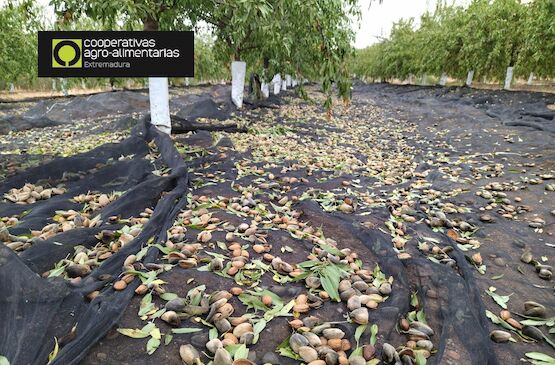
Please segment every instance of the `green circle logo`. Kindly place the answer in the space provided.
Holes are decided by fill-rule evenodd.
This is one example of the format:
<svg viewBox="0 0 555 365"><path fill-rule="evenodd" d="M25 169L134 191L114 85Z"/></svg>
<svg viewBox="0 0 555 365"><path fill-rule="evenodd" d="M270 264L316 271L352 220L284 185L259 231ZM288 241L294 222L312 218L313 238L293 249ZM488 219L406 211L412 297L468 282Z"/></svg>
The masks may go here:
<svg viewBox="0 0 555 365"><path fill-rule="evenodd" d="M52 68L82 68L82 39L52 39Z"/></svg>

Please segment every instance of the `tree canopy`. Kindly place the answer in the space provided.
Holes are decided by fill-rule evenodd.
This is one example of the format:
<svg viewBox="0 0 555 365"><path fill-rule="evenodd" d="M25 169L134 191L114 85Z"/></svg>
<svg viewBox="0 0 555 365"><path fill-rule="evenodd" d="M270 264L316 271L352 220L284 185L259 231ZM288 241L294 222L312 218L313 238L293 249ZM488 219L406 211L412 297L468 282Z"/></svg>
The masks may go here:
<svg viewBox="0 0 555 365"><path fill-rule="evenodd" d="M240 0L193 0L128 2L97 0L85 2L78 0L52 0L57 12L67 18L87 16L112 28L122 24L127 28L136 29L142 24L145 30L162 29L167 30L192 29L201 24L207 24L215 37L214 46L218 57L226 62L233 60L245 60L255 70L267 78L274 72L288 73L300 78L310 77L320 80L328 97L326 106L331 107L332 82L337 82L339 93L348 98L349 84L347 61L350 55L353 35L350 19L358 14L357 0L331 0L323 2L316 0Z"/></svg>
<svg viewBox="0 0 555 365"><path fill-rule="evenodd" d="M412 19L401 21L395 24L389 38L364 50L359 50L352 63L354 73L375 78L405 78L409 75L430 74L439 75L444 72L453 77L463 78L469 70L474 70L476 77L483 77L492 80L503 80L507 67L514 66L516 76L526 76L531 72L541 77L555 77L555 3L551 0L536 0L524 3L518 0L473 0L467 8L440 4L433 13L424 14L420 20L420 26L416 28Z"/></svg>
<svg viewBox="0 0 555 365"><path fill-rule="evenodd" d="M0 88L6 87L11 83L17 83L28 84L37 78L37 63L36 58L37 42L36 31L41 30L40 9L32 0L26 0L20 2L9 0L0 10L0 23L2 27L0 34L0 84Z"/></svg>

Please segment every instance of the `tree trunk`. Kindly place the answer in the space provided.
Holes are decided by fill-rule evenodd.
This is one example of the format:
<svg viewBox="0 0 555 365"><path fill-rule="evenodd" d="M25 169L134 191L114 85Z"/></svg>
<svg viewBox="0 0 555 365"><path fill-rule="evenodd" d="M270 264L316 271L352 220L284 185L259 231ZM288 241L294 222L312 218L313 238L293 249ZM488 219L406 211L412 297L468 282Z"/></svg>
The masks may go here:
<svg viewBox="0 0 555 365"><path fill-rule="evenodd" d="M532 85L533 84L534 76L533 72L531 72L529 76L527 84L530 85Z"/></svg>
<svg viewBox="0 0 555 365"><path fill-rule="evenodd" d="M241 108L243 103L244 89L246 70L246 63L242 61L233 61L231 65L232 81L232 95L231 95L233 103L238 107L236 108Z"/></svg>
<svg viewBox="0 0 555 365"><path fill-rule="evenodd" d="M150 105L151 123L161 131L167 134L171 134L171 121L169 107L168 77L149 77L149 97ZM143 20L144 31L155 31L159 29L159 23L155 18L149 17Z"/></svg>
<svg viewBox="0 0 555 365"><path fill-rule="evenodd" d="M269 97L270 93L269 83L263 82L261 84L261 90L262 98L265 99Z"/></svg>
<svg viewBox="0 0 555 365"><path fill-rule="evenodd" d="M514 67L512 66L508 66L510 67L507 67L505 80L504 85L504 89L506 90L510 90L513 77L513 73Z"/></svg>
<svg viewBox="0 0 555 365"><path fill-rule="evenodd" d="M469 87L471 87L474 75L474 70L470 70L467 75L467 77L465 85Z"/></svg>
<svg viewBox="0 0 555 365"><path fill-rule="evenodd" d="M273 78L271 82L271 83L273 86L273 91L274 95L278 95L280 93L282 80L281 81L281 76L280 74L276 74Z"/></svg>
<svg viewBox="0 0 555 365"><path fill-rule="evenodd" d="M155 31L159 30L159 22L155 19L154 18L150 16L144 19L143 20L143 30L146 31Z"/></svg>
<svg viewBox="0 0 555 365"><path fill-rule="evenodd" d="M444 72L443 72L439 80L439 85L441 86L445 86L446 84L447 78L447 74Z"/></svg>
<svg viewBox="0 0 555 365"><path fill-rule="evenodd" d="M268 83L269 75L268 76L269 70L269 57L264 56L266 57L263 57L263 73L261 77L261 90L262 98L265 99L269 97L270 93L270 87L271 83Z"/></svg>

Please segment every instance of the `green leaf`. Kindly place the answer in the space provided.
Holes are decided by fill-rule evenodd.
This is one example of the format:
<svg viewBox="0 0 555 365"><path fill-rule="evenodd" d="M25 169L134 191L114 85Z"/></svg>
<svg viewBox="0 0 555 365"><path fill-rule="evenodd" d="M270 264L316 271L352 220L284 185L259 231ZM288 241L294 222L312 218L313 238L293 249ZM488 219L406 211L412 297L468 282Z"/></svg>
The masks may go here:
<svg viewBox="0 0 555 365"><path fill-rule="evenodd" d="M377 324L373 324L371 327L371 331L370 344L374 346L376 344L377 340L378 326Z"/></svg>
<svg viewBox="0 0 555 365"><path fill-rule="evenodd" d="M358 349L359 345L359 341L361 336L365 331L367 327L366 323L365 325L359 325L356 330L355 333L354 337L356 342L356 346Z"/></svg>
<svg viewBox="0 0 555 365"><path fill-rule="evenodd" d="M54 348L50 354L49 353L48 360L48 364L50 364L56 357L59 351L59 345L58 341L56 337L54 337L55 342L54 347Z"/></svg>
<svg viewBox="0 0 555 365"><path fill-rule="evenodd" d="M209 340L212 340L218 338L218 331L216 327L211 327L209 331Z"/></svg>
<svg viewBox="0 0 555 365"><path fill-rule="evenodd" d="M345 257L345 254L343 253L337 248L333 246L329 245L325 243L322 243L318 245L327 252L333 255L337 256L341 258Z"/></svg>
<svg viewBox="0 0 555 365"><path fill-rule="evenodd" d="M296 301L292 300L287 304L287 305L279 307L275 307L271 310L266 312L264 315L264 319L269 322L270 321L275 317L291 316L290 312L293 307Z"/></svg>
<svg viewBox="0 0 555 365"><path fill-rule="evenodd" d="M299 355L293 351L289 344L290 336L289 336L283 340L278 346L276 350L281 356L288 357L296 360L300 360L301 359Z"/></svg>
<svg viewBox="0 0 555 365"><path fill-rule="evenodd" d="M315 266L319 264L319 262L315 260L310 260L312 261L306 261L302 262L297 265L298 266L302 268L310 268Z"/></svg>
<svg viewBox="0 0 555 365"><path fill-rule="evenodd" d="M322 276L321 279L322 286L327 293L329 294L331 299L340 302L340 297L338 291L338 286L334 285L334 282L330 277L326 276Z"/></svg>
<svg viewBox="0 0 555 365"><path fill-rule="evenodd" d="M151 337L147 343L146 350L147 348L147 354L150 355L154 353L157 350L161 343L160 338Z"/></svg>
<svg viewBox="0 0 555 365"><path fill-rule="evenodd" d="M48 278L60 276L64 271L67 265L68 264L63 264L60 266L57 264L55 269L50 271Z"/></svg>
<svg viewBox="0 0 555 365"><path fill-rule="evenodd" d="M153 314L151 315L149 319L152 320L160 317L167 311L166 308L162 308L158 310Z"/></svg>
<svg viewBox="0 0 555 365"><path fill-rule="evenodd" d="M264 319L260 319L253 327L254 337L253 344L256 344L259 338L260 333L263 331L267 324L267 321Z"/></svg>
<svg viewBox="0 0 555 365"><path fill-rule="evenodd" d="M258 297L269 296L272 298L272 302L274 306L278 305L279 306L283 306L283 302L281 298L277 295L269 290L265 289L264 290L252 291L247 291L247 293Z"/></svg>
<svg viewBox="0 0 555 365"><path fill-rule="evenodd" d="M416 365L426 365L427 361L425 357L419 352L415 352L415 359Z"/></svg>
<svg viewBox="0 0 555 365"><path fill-rule="evenodd" d="M232 344L234 345L229 345L224 348L230 353L231 357L235 360L242 359L246 359L248 356L249 351L245 344Z"/></svg>
<svg viewBox="0 0 555 365"><path fill-rule="evenodd" d="M175 334L186 334L199 332L203 330L202 328L190 328L184 327L182 328L175 328L170 331Z"/></svg>
<svg viewBox="0 0 555 365"><path fill-rule="evenodd" d="M174 293L169 293L167 292L160 295L159 295L162 300L169 301L178 298L178 295Z"/></svg>
<svg viewBox="0 0 555 365"><path fill-rule="evenodd" d="M149 291L142 299L140 305L140 309L138 313L139 316L141 317L147 314L155 309L155 305L152 302L152 295Z"/></svg>
<svg viewBox="0 0 555 365"><path fill-rule="evenodd" d="M363 348L361 347L356 347L350 355L349 358L350 361L352 357L361 356L363 355Z"/></svg>
<svg viewBox="0 0 555 365"><path fill-rule="evenodd" d="M421 322L427 325L426 318L425 314L423 310L419 310L421 311L417 311L416 315L417 321Z"/></svg>
<svg viewBox="0 0 555 365"><path fill-rule="evenodd" d="M159 244L155 244L154 247L157 247L160 251L166 255L172 252L177 250L174 248L170 248L163 246Z"/></svg>
<svg viewBox="0 0 555 365"><path fill-rule="evenodd" d="M241 344L237 350L234 355L234 360L245 359L248 357L249 351L245 344Z"/></svg>
<svg viewBox="0 0 555 365"><path fill-rule="evenodd" d="M505 321L490 311L488 310L486 310L486 317L488 317L492 322L492 323L501 325L504 328L510 331L515 331L514 327L513 327Z"/></svg>
<svg viewBox="0 0 555 365"><path fill-rule="evenodd" d="M413 308L417 308L419 304L417 293L418 292L415 292L411 294L411 298L410 303Z"/></svg>
<svg viewBox="0 0 555 365"><path fill-rule="evenodd" d="M490 290L486 290L486 292L498 305L504 309L507 309L507 304L510 298L510 295L506 296L502 296L498 294L491 290L492 288L488 289Z"/></svg>
<svg viewBox="0 0 555 365"><path fill-rule="evenodd" d="M157 328L153 322L150 322L144 326L141 330L141 331L149 334L154 330Z"/></svg>
<svg viewBox="0 0 555 365"><path fill-rule="evenodd" d="M546 324L548 322L544 320L537 320L527 319L525 320L520 321L521 324L529 326L541 326Z"/></svg>
<svg viewBox="0 0 555 365"><path fill-rule="evenodd" d="M143 247L136 255L136 261L141 261L147 253L149 247Z"/></svg>
<svg viewBox="0 0 555 365"><path fill-rule="evenodd" d="M336 301L340 303L340 298L338 290L339 285L342 275L340 269L335 265L328 265L323 268L320 276L323 289L331 296L329 297Z"/></svg>
<svg viewBox="0 0 555 365"><path fill-rule="evenodd" d="M170 344L173 339L173 336L170 334L166 334L164 337L164 345L166 346Z"/></svg>
<svg viewBox="0 0 555 365"><path fill-rule="evenodd" d="M155 327L150 333L150 337L151 335L152 337L157 339L161 339L161 333L159 329L160 328Z"/></svg>
<svg viewBox="0 0 555 365"><path fill-rule="evenodd" d="M135 338L145 338L149 336L149 332L145 332L139 329L119 328L118 327L117 331L122 334L128 337Z"/></svg>
<svg viewBox="0 0 555 365"><path fill-rule="evenodd" d="M524 354L530 359L542 361L540 362L542 363L533 362L534 364L541 365L554 365L555 363L555 358L552 357L546 354L545 354L538 352L529 352Z"/></svg>

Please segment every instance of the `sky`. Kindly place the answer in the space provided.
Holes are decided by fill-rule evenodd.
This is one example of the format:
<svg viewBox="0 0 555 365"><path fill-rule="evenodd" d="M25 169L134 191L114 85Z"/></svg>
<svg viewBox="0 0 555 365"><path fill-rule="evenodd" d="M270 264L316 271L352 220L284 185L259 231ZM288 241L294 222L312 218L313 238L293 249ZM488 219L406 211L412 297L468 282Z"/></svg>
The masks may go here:
<svg viewBox="0 0 555 365"><path fill-rule="evenodd" d="M355 27L356 37L355 48L363 48L380 41L380 37L387 37L389 34L394 22L402 18L406 19L413 17L418 20L421 15L427 11L433 11L439 0L384 0L380 5L376 0L369 6L370 0L359 0L362 13L362 18L359 27ZM469 0L447 0L447 4L468 5Z"/></svg>

